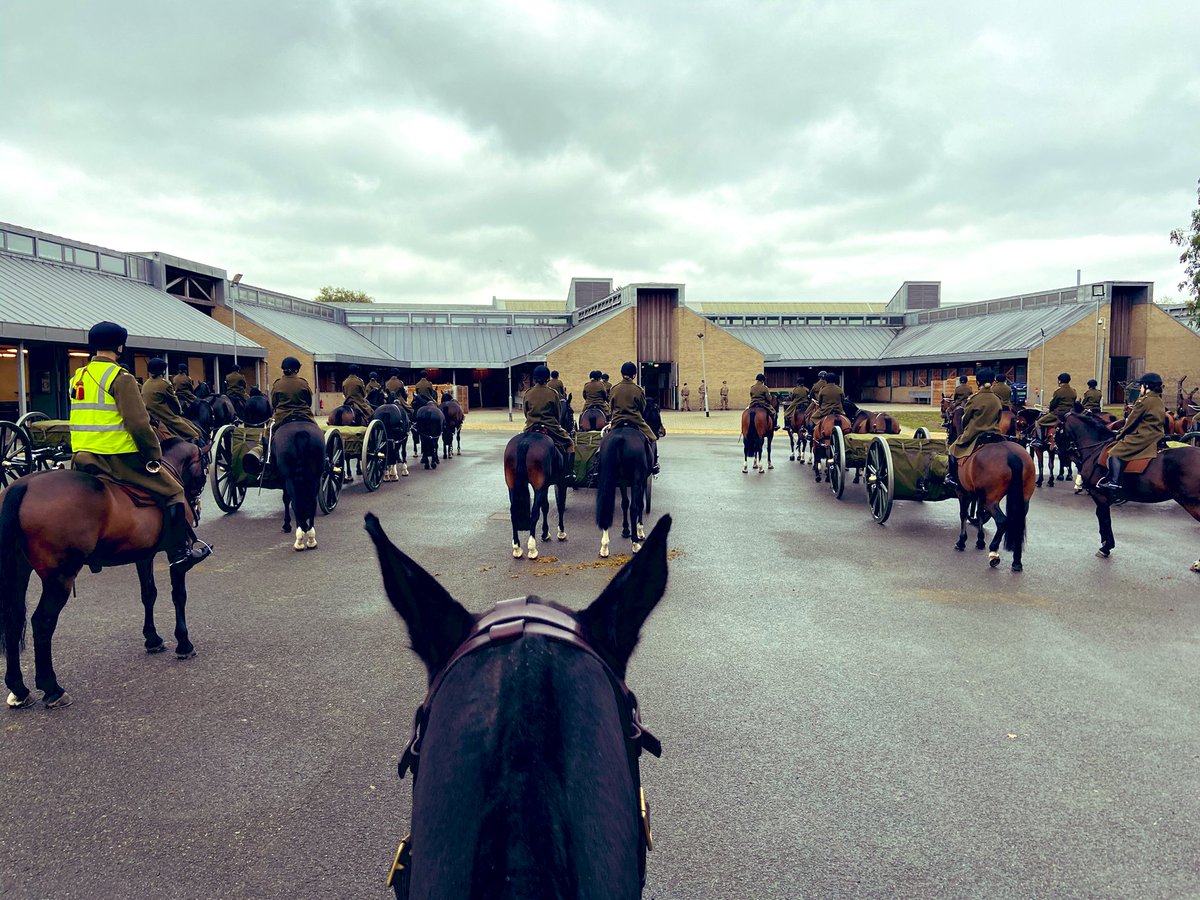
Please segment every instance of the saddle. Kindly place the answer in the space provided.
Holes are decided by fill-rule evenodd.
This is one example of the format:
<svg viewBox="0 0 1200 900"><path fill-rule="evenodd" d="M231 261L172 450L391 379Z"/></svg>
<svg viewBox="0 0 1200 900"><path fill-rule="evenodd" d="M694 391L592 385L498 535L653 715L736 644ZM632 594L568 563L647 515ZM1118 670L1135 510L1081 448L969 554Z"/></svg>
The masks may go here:
<svg viewBox="0 0 1200 900"><path fill-rule="evenodd" d="M123 482L102 478L107 487L120 489L128 496L135 508L162 507L161 498L140 487Z"/></svg>
<svg viewBox="0 0 1200 900"><path fill-rule="evenodd" d="M1145 472L1153 461L1157 458L1157 452L1155 457L1146 458L1127 461L1123 469L1123 474L1141 474ZM1115 441L1103 448L1099 457L1098 462L1099 466L1103 467L1107 467L1108 461L1110 454L1110 449L1115 445ZM1165 441L1160 441L1157 450L1159 454L1165 448Z"/></svg>

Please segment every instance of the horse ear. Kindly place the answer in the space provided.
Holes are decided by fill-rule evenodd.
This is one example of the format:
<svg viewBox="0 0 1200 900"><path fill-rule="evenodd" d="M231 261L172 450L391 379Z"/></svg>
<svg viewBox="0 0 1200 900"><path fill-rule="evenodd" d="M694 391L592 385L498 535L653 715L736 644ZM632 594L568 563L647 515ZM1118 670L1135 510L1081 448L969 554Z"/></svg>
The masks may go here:
<svg viewBox="0 0 1200 900"><path fill-rule="evenodd" d="M672 518L667 514L659 520L641 549L616 575L598 598L577 617L586 630L594 647L618 676L624 678L627 665L639 641L641 628L664 594L668 578L667 540Z"/></svg>
<svg viewBox="0 0 1200 900"><path fill-rule="evenodd" d="M470 631L474 621L470 613L452 598L430 574L392 544L373 513L365 515L365 527L375 544L388 599L407 625L412 648L426 665L431 680L442 668Z"/></svg>

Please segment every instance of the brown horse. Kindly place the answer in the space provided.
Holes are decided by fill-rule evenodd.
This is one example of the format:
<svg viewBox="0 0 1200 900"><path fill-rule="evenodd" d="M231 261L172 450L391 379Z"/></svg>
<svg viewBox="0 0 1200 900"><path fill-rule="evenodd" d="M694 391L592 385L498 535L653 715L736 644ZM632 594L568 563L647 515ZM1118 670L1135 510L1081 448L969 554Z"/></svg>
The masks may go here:
<svg viewBox="0 0 1200 900"><path fill-rule="evenodd" d="M1012 571L1023 571L1022 552L1025 538L1028 503L1035 490L1035 469L1032 457L1015 441L1003 440L982 446L959 464L960 535L955 546L960 552L965 549L967 534L966 527L973 509L977 514L977 549L983 549L985 542L984 526L990 517L996 521L996 531L989 548L989 565L994 568L1000 563L999 547L1002 537L1005 549L1013 552ZM1006 500L1006 510L1001 510L1000 502Z"/></svg>
<svg viewBox="0 0 1200 900"><path fill-rule="evenodd" d="M443 459L450 459L457 439L457 455L461 455L461 432L465 418L465 414L460 404L447 392L443 397L440 406L444 419L442 435L443 447Z"/></svg>
<svg viewBox="0 0 1200 900"><path fill-rule="evenodd" d="M505 478L510 500L510 519L512 527L512 556L520 559L525 553L520 542L519 531L528 531L528 559L533 560L539 556L536 535L538 517L542 519L542 541L549 542L549 494L551 486L555 487L558 516L558 541L565 541L568 537L564 527L564 517L567 493L566 477L568 468L567 461L547 432L536 429L513 436L505 447L503 461Z"/></svg>
<svg viewBox="0 0 1200 900"><path fill-rule="evenodd" d="M897 435L901 433L901 426L896 418L885 412L873 413L867 410L859 409L851 427L851 433L858 434L893 434Z"/></svg>
<svg viewBox="0 0 1200 900"><path fill-rule="evenodd" d="M579 416L578 427L578 431L601 431L608 423L608 419L601 407L590 407L584 409Z"/></svg>
<svg viewBox="0 0 1200 900"><path fill-rule="evenodd" d="M1071 451L1077 458L1084 485L1095 504L1101 542L1097 558L1108 558L1115 544L1111 518L1111 505L1122 502L1155 503L1174 500L1196 520L1200 522L1200 448L1186 447L1165 450L1150 461L1144 472L1136 473L1126 470L1121 479L1121 494L1118 499L1095 486L1107 471L1107 465L1100 462L1102 451L1113 443L1113 433L1094 417L1073 413L1066 417L1064 427ZM1200 573L1200 559L1191 564L1191 571Z"/></svg>
<svg viewBox="0 0 1200 900"><path fill-rule="evenodd" d="M810 403L803 403L792 412L784 416L784 426L789 438L790 453L789 460L794 461L798 458L802 463L806 461L806 452L811 443L811 426L810 417L816 406Z"/></svg>
<svg viewBox="0 0 1200 900"><path fill-rule="evenodd" d="M0 638L4 643L7 663L5 681L9 689L8 707L19 708L33 704L33 698L23 679L19 656L24 643L27 587L32 574L36 572L42 583L42 595L32 618L36 673L35 684L48 708L64 707L72 702L57 680L52 661L52 639L58 620L84 564L97 572L102 567L136 564L145 614L143 633L148 654L163 651L163 641L155 629L153 611L157 595L153 572L153 558L163 549L164 511L158 504L135 497L120 487L76 470L54 470L25 476L0 493ZM178 472L194 517L198 520L198 497L206 481L197 446L177 439L163 444L163 463ZM176 655L183 660L194 655L185 618L186 594L185 569L171 568L172 598L176 614Z"/></svg>
<svg viewBox="0 0 1200 900"><path fill-rule="evenodd" d="M832 414L822 417L817 423L813 432L813 465L815 480L819 483L822 479L821 461L831 459L831 452L830 447L835 427L841 426L843 433L849 433L852 426L850 419L843 415ZM824 472L825 481L828 481L830 476L827 465Z"/></svg>
<svg viewBox="0 0 1200 900"><path fill-rule="evenodd" d="M766 468L774 469L771 460L771 444L773 436L773 415L763 407L750 406L744 410L741 421L741 431L744 449L743 474L748 473L749 462L752 458L754 467L760 474L765 474ZM767 456L767 468L762 466L764 442Z"/></svg>

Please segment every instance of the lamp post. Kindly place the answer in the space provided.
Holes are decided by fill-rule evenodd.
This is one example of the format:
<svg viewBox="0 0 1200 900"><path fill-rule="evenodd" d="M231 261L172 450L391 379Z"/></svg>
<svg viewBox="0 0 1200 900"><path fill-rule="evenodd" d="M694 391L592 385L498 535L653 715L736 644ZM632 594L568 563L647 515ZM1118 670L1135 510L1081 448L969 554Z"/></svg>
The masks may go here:
<svg viewBox="0 0 1200 900"><path fill-rule="evenodd" d="M1045 339L1046 337L1044 328L1040 329L1041 335L1041 372L1039 384L1039 393L1038 400L1039 406L1043 405L1045 381Z"/></svg>
<svg viewBox="0 0 1200 900"><path fill-rule="evenodd" d="M1104 379L1106 338L1106 332L1104 318L1098 319L1099 331L1099 363L1098 384L1104 398L1107 398L1101 402L1106 402L1109 395Z"/></svg>
<svg viewBox="0 0 1200 900"><path fill-rule="evenodd" d="M709 409L705 353L705 347L704 343L705 333L698 333L697 336L700 343L700 347L702 367L702 383L705 389L703 393L704 412L706 418L709 417Z"/></svg>
<svg viewBox="0 0 1200 900"><path fill-rule="evenodd" d="M232 329L234 334L233 349L234 368L239 368L238 359L237 318L235 298L238 288L243 277L243 273L236 273L231 281L230 304L232 315Z"/></svg>

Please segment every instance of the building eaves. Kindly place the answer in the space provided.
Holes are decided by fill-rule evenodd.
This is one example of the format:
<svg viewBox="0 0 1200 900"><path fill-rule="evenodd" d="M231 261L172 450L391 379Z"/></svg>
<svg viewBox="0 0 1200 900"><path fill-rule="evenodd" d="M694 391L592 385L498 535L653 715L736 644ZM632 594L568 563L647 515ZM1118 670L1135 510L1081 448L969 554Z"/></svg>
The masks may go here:
<svg viewBox="0 0 1200 900"><path fill-rule="evenodd" d="M911 325L903 329L880 355L880 361L886 364L903 364L937 360L948 362L974 361L1011 356L1024 356L1044 339L1049 340L1096 311L1095 304L1071 304L988 314L925 324Z"/></svg>
<svg viewBox="0 0 1200 900"><path fill-rule="evenodd" d="M271 332L291 344L312 354L317 363L325 362L394 365L406 365L405 359L393 357L352 328L324 318L299 314L268 307L245 304L237 304L238 314Z"/></svg>
<svg viewBox="0 0 1200 900"><path fill-rule="evenodd" d="M723 326L723 330L762 353L767 367L807 366L813 364L859 365L876 363L880 355L896 335L897 329L879 326Z"/></svg>

